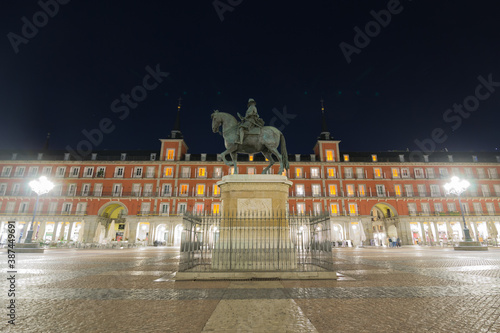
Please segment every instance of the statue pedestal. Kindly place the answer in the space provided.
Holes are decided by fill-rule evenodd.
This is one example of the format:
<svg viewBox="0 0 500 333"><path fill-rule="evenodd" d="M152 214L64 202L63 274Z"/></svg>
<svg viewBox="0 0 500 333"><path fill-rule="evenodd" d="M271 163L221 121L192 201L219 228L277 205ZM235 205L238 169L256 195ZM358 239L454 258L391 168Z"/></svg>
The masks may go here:
<svg viewBox="0 0 500 333"><path fill-rule="evenodd" d="M285 176L275 175L232 175L224 177L218 184L221 190L222 208L222 217L219 227L219 236L214 248L212 264L212 270L265 271L292 270L297 267L296 252L290 238L290 228L286 209L287 205L289 188L292 184Z"/></svg>

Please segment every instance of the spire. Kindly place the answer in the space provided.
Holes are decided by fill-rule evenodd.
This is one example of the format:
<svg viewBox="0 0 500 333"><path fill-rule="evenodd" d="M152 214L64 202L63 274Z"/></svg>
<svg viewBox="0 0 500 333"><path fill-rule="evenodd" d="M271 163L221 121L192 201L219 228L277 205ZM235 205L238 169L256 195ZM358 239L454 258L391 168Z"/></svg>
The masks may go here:
<svg viewBox="0 0 500 333"><path fill-rule="evenodd" d="M320 100L321 104L321 110L322 124L320 138L318 139L325 140L331 140L330 133L328 130L325 112L324 104L324 100L322 99Z"/></svg>
<svg viewBox="0 0 500 333"><path fill-rule="evenodd" d="M174 139L178 138L182 138L182 134L180 130L180 117L181 103L182 99L183 98L179 97L178 102L177 113L176 118L173 129L171 132L171 138Z"/></svg>
<svg viewBox="0 0 500 333"><path fill-rule="evenodd" d="M50 133L47 133L46 139L44 145L43 150L46 151L47 151L49 147Z"/></svg>

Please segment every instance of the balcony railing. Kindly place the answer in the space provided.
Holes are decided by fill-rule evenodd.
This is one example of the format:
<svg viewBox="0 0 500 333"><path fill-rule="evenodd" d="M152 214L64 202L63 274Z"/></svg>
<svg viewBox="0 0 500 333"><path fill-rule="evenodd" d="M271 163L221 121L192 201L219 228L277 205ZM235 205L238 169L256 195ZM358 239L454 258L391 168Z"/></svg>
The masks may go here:
<svg viewBox="0 0 500 333"><path fill-rule="evenodd" d="M36 216L68 216L83 216L87 215L87 211L69 211L71 212L54 211L43 210L41 211L37 211ZM0 215L15 215L28 216L32 216L33 214L33 209L24 212L6 211L4 211L0 212Z"/></svg>

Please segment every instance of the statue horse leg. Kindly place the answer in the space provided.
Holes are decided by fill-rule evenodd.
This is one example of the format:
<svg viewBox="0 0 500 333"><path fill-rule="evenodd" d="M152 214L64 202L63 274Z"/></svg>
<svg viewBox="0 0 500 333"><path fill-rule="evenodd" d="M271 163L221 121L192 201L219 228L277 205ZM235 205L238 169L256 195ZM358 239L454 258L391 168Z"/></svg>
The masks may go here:
<svg viewBox="0 0 500 333"><path fill-rule="evenodd" d="M238 174L237 161L237 156L236 149L232 151L231 150L230 155L231 157L234 170L234 174Z"/></svg>
<svg viewBox="0 0 500 333"><path fill-rule="evenodd" d="M274 160L271 152L267 150L263 151L262 152L262 153L269 162L269 165L263 170L262 174L266 174L267 172L272 166L275 162Z"/></svg>
<svg viewBox="0 0 500 333"><path fill-rule="evenodd" d="M282 173L284 169L283 164L282 157L281 155L276 148L270 147L268 147L269 150L271 154L276 156L277 158L277 160L280 164L280 168L278 172L278 174L280 174Z"/></svg>

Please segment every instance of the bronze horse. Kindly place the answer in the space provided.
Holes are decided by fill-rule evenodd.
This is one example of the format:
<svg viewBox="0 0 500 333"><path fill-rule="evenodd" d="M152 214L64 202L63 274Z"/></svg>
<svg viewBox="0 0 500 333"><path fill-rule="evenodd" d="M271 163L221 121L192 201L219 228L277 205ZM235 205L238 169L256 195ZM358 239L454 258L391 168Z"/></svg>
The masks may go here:
<svg viewBox="0 0 500 333"><path fill-rule="evenodd" d="M212 121L212 129L214 133L218 133L222 124L222 134L226 150L220 154L225 164L229 166L234 166L234 173L237 174L237 154L240 153L252 154L261 152L270 163L261 173L265 174L275 162L273 155L276 157L280 164L279 175L285 169L289 170L289 165L286 147L285 139L283 135L279 130L272 126L263 126L259 135L251 134L245 135L243 143L241 144L236 143L239 138L239 123L231 114L216 111L211 115ZM228 161L225 157L228 153L231 157L231 161ZM281 155L278 151L277 147L281 144Z"/></svg>

